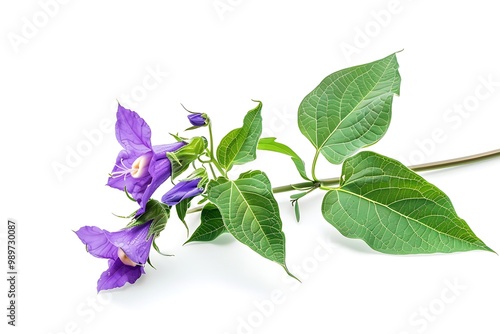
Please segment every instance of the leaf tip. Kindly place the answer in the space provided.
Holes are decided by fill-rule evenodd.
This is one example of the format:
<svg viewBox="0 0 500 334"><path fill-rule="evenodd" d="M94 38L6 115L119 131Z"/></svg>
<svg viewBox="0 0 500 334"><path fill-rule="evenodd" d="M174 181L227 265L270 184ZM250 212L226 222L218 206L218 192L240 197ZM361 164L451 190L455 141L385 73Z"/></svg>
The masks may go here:
<svg viewBox="0 0 500 334"><path fill-rule="evenodd" d="M485 247L485 249L483 250L491 252L497 255L498 256L499 254L495 251L486 245L484 245Z"/></svg>
<svg viewBox="0 0 500 334"><path fill-rule="evenodd" d="M156 270L156 268L152 263L150 259L150 257L148 257L147 262L152 268Z"/></svg>
<svg viewBox="0 0 500 334"><path fill-rule="evenodd" d="M288 275L296 280L300 283L301 283L303 282L289 271L286 265L284 265L282 266L285 271Z"/></svg>

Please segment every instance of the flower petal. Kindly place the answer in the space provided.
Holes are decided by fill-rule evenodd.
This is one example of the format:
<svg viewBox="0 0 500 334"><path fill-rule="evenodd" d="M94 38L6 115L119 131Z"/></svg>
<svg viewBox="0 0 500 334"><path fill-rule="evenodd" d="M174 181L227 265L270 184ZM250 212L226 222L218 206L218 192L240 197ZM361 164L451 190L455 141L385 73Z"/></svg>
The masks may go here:
<svg viewBox="0 0 500 334"><path fill-rule="evenodd" d="M153 146L153 150L158 159L162 157L166 157L166 152L173 152L186 145L186 143L181 141L180 142L170 143L171 144L155 145Z"/></svg>
<svg viewBox="0 0 500 334"><path fill-rule="evenodd" d="M138 201L141 207L137 213L137 215L143 214L147 203L151 197L158 187L166 181L171 175L171 165L169 159L163 159L150 165L150 170L151 180L144 190L143 195L140 201Z"/></svg>
<svg viewBox="0 0 500 334"><path fill-rule="evenodd" d="M127 282L132 284L143 274L145 274L144 268L141 266L136 266L134 267L123 264L119 259L111 260L109 262L109 266L108 270L104 271L100 277L97 283L97 290L99 291L111 289L121 287L127 283Z"/></svg>
<svg viewBox="0 0 500 334"><path fill-rule="evenodd" d="M117 121L115 126L116 138L121 144L123 148L129 152L133 152L139 155L152 151L151 138L151 130L147 123L135 112L125 108L120 105L119 104L117 114Z"/></svg>
<svg viewBox="0 0 500 334"><path fill-rule="evenodd" d="M86 246L89 253L94 256L100 258L106 258L111 259L116 258L117 251L117 247L111 244L106 236L107 231L106 231L94 226L84 226L75 232L80 239Z"/></svg>
<svg viewBox="0 0 500 334"><path fill-rule="evenodd" d="M194 197L202 193L204 188L198 188L198 185L201 178L197 178L192 180L182 181L178 183L171 189L167 193L162 196L162 202L168 205L172 206L177 204L184 199Z"/></svg>
<svg viewBox="0 0 500 334"><path fill-rule="evenodd" d="M116 247L121 248L126 255L134 262L140 264L145 264L148 259L153 237L147 238L148 233L151 222L134 227L125 229L115 232L106 232L106 236L110 243Z"/></svg>
<svg viewBox="0 0 500 334"><path fill-rule="evenodd" d="M166 181L171 175L171 162L167 157L165 153L175 151L186 144L183 142L177 142L172 144L158 145L154 147L155 154L150 163L149 168L149 173L151 177L151 181L144 191L141 198L138 202L140 204L141 208L138 210L137 215L143 214L147 203L151 197L158 187Z"/></svg>

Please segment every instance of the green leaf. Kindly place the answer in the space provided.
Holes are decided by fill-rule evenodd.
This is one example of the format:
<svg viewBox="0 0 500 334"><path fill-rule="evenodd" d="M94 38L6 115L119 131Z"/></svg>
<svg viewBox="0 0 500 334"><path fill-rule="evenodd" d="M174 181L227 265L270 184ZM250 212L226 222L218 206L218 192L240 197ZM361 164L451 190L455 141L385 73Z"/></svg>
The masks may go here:
<svg viewBox="0 0 500 334"><path fill-rule="evenodd" d="M205 197L204 197L200 200L199 200L197 204L199 205L204 203L209 200ZM204 196L203 194L200 196Z"/></svg>
<svg viewBox="0 0 500 334"><path fill-rule="evenodd" d="M205 242L215 240L219 236L227 231L223 222L220 212L216 206L210 203L209 203L203 207L201 214L201 224L195 231L192 235L185 243L185 244L196 241Z"/></svg>
<svg viewBox="0 0 500 334"><path fill-rule="evenodd" d="M384 253L401 254L434 253L439 252L446 253L459 251L480 250L492 251L472 231L465 221L457 215L449 198L439 189L397 161L375 153L366 151L358 154L346 160L343 166L340 188L327 192L322 204L322 212L325 219L347 237L363 239L373 249Z"/></svg>
<svg viewBox="0 0 500 334"><path fill-rule="evenodd" d="M188 143L188 144L173 152L167 152L167 156L172 164L172 180L173 180L187 169L191 163L197 159L202 154L203 154L207 146L207 140L203 137L193 137Z"/></svg>
<svg viewBox="0 0 500 334"><path fill-rule="evenodd" d="M299 201L297 200L295 200L293 204L294 206L294 210L296 218L296 221L299 222L300 222L300 216Z"/></svg>
<svg viewBox="0 0 500 334"><path fill-rule="evenodd" d="M178 217L186 228L188 234L189 236L189 228L185 220L186 214L187 216L187 211L189 208L192 198L186 198L175 205L176 212Z"/></svg>
<svg viewBox="0 0 500 334"><path fill-rule="evenodd" d="M150 257L148 257L147 262L150 266L156 270L156 269L152 263L150 259Z"/></svg>
<svg viewBox="0 0 500 334"><path fill-rule="evenodd" d="M216 155L219 162L228 172L231 169L233 165L240 165L252 161L256 159L256 149L258 141L262 131L262 119L261 114L262 104L259 100L257 107L249 111L244 118L243 125L242 127L231 131L222 139L217 149Z"/></svg>
<svg viewBox="0 0 500 334"><path fill-rule="evenodd" d="M181 137L177 134L169 133L175 140L179 142L184 141L186 141L190 138Z"/></svg>
<svg viewBox="0 0 500 334"><path fill-rule="evenodd" d="M290 156L298 171L302 178L306 180L310 180L307 175L304 162L291 148L284 144L276 142L276 138L272 137L266 138L261 138L258 143L257 149L271 151L284 154Z"/></svg>
<svg viewBox="0 0 500 334"><path fill-rule="evenodd" d="M137 211L137 210L133 212L127 216L118 215L113 213L112 214L116 217L125 219L129 219L135 216Z"/></svg>
<svg viewBox="0 0 500 334"><path fill-rule="evenodd" d="M294 277L288 270L285 263L285 237L282 231L282 224L277 203L272 193L271 185L266 175L260 171L252 171L241 174L235 181L220 177L209 182L207 195L210 201L216 205L220 212L226 229L238 240L262 256L281 265L290 276Z"/></svg>
<svg viewBox="0 0 500 334"><path fill-rule="evenodd" d="M298 114L298 123L300 131L329 162L339 165L346 158L356 152L361 148L371 145L381 139L386 132L390 123L393 94L399 94L400 82L397 59L395 53L387 57L374 62L341 70L328 76L313 90L304 98L299 107Z"/></svg>
<svg viewBox="0 0 500 334"><path fill-rule="evenodd" d="M198 184L198 187L204 187L204 186L208 181L209 177L208 176L207 170L203 167L202 168L198 168L193 171L185 180L188 180L201 179Z"/></svg>
<svg viewBox="0 0 500 334"><path fill-rule="evenodd" d="M304 192L296 193L291 195L290 198L292 200L297 200L303 197L309 193L310 193L310 191L306 191Z"/></svg>
<svg viewBox="0 0 500 334"><path fill-rule="evenodd" d="M152 221L151 225L148 232L148 238L151 236L156 236L165 229L166 224L170 216L170 206L156 200L150 199L147 203L146 208L144 213L130 222L126 227L131 227L141 225Z"/></svg>

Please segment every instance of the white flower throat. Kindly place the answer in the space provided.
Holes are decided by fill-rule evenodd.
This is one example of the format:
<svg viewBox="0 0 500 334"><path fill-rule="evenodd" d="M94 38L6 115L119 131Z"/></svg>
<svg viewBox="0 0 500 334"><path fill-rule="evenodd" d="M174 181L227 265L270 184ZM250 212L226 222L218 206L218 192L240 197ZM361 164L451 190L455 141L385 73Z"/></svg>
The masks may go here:
<svg viewBox="0 0 500 334"><path fill-rule="evenodd" d="M141 156L134 160L131 167L127 167L123 162L123 158L121 161L121 165L115 165L119 170L111 173L110 175L114 178L123 176L125 179L129 175L135 178L139 178L144 176L148 171L150 160L151 162L152 154L150 153Z"/></svg>

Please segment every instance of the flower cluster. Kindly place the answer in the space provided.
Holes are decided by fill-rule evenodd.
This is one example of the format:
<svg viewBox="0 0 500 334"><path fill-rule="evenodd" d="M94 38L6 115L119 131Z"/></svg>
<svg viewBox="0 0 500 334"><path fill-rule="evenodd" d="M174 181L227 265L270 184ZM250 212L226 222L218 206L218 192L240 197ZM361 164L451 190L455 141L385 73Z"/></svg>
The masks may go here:
<svg viewBox="0 0 500 334"><path fill-rule="evenodd" d="M169 158L168 154L174 154L189 146L189 141L179 140L173 143L160 145L151 145L151 130L147 123L135 112L118 105L117 120L115 128L116 138L123 148L117 156L115 165L110 173L107 185L125 192L136 201L139 207L132 217L136 220L146 213L146 205L156 190L167 180L172 177L173 169L173 163ZM95 257L108 259L109 268L99 278L97 286L98 291L120 287L127 283L134 283L144 272L144 266L148 259L151 246L155 237L150 231L152 219L135 226L126 228L116 232L109 232L94 226L85 226L76 231L77 235L86 246L88 252ZM184 200L188 200L202 193L204 178L197 174L177 183L166 193L162 197L162 202L170 207ZM194 125L201 126L205 124L205 119L202 114L189 114L189 120ZM185 163L181 165L183 171L185 164L192 162L188 159Z"/></svg>

